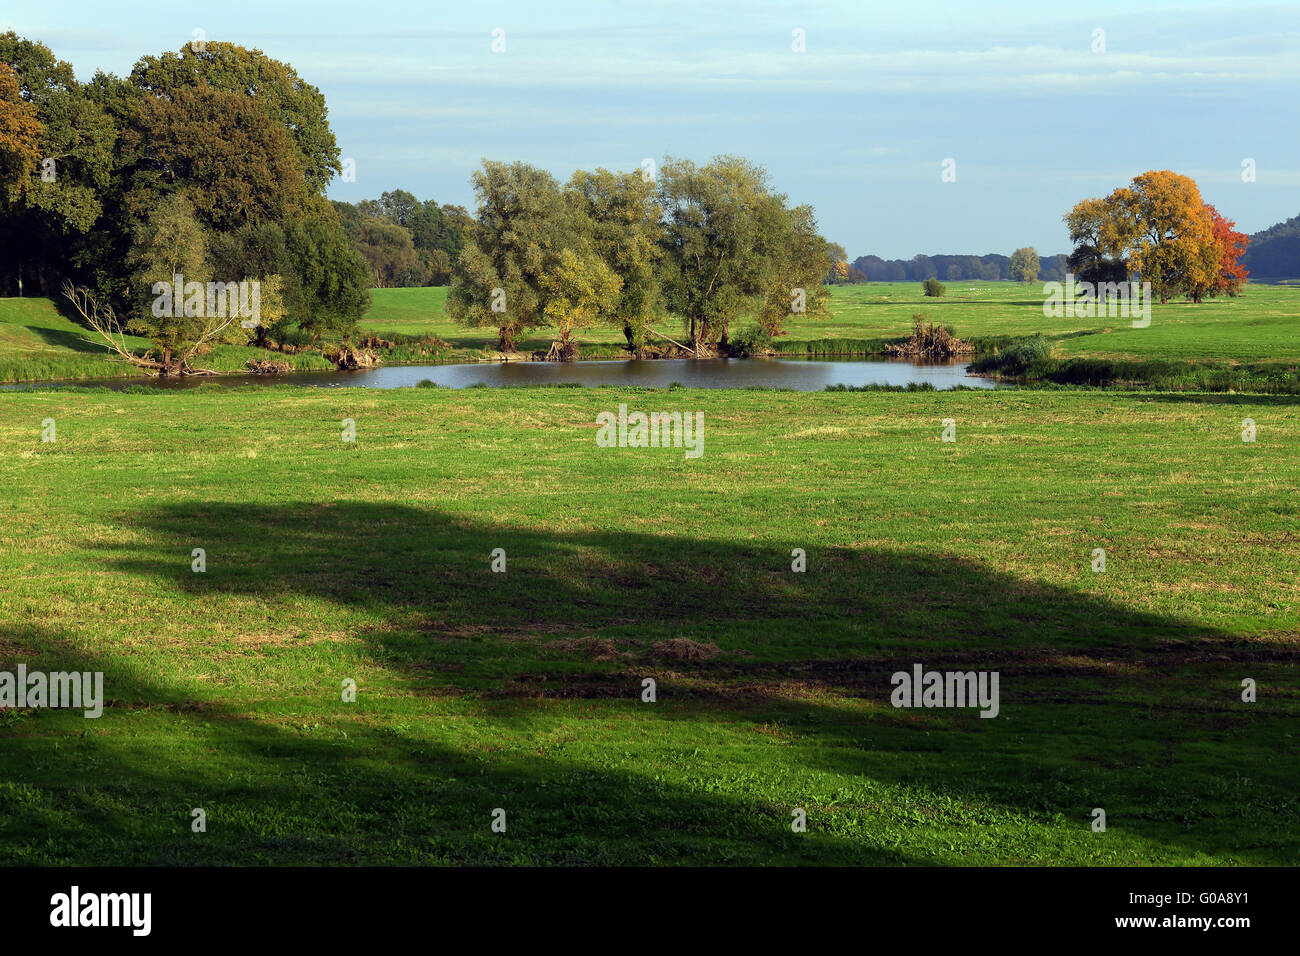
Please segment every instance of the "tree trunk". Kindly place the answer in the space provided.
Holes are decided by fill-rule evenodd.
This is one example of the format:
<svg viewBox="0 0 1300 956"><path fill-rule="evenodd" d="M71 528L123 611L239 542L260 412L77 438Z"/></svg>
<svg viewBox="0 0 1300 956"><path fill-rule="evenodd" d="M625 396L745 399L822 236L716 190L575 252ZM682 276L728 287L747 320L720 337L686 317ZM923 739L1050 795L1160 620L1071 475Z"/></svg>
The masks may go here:
<svg viewBox="0 0 1300 956"><path fill-rule="evenodd" d="M693 352L696 357L700 357L703 353L705 348L705 339L707 328L706 323L702 320L697 321L695 317L692 317L691 328L691 340Z"/></svg>

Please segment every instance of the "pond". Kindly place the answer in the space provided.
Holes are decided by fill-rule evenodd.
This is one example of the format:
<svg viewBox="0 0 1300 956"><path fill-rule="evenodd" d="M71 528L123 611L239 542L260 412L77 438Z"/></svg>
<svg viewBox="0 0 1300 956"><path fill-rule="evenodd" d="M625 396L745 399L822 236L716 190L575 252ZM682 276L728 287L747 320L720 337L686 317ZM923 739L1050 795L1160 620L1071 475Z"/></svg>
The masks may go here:
<svg viewBox="0 0 1300 956"><path fill-rule="evenodd" d="M862 386L871 384L905 386L911 383L928 383L938 390L961 385L979 388L997 388L999 383L967 374L964 362L926 363L902 359L850 361L759 358L751 359L600 361L565 363L529 362L410 366L387 366L372 370L292 373L287 375L198 377L176 380L118 380L61 384L101 385L118 389L134 384L176 388L191 387L205 382L235 385L264 385L287 384L321 387L363 387L385 389L412 387L425 380L447 387L580 384L586 386L614 385L664 388L675 382L687 387L724 388L759 387L819 391L830 385Z"/></svg>

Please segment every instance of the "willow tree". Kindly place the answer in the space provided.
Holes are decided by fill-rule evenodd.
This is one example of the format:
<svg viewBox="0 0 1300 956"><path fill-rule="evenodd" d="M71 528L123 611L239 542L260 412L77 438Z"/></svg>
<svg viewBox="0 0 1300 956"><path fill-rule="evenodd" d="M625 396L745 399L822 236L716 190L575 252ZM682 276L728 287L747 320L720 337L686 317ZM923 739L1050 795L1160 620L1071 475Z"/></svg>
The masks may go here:
<svg viewBox="0 0 1300 956"><path fill-rule="evenodd" d="M522 162L508 164L486 160L472 178L477 201L477 218L454 267L446 308L452 317L466 326L495 328L501 351L514 351L522 333L548 324L545 308L550 294L543 279L557 269L562 249L578 247L583 239L573 214L566 204L557 181L547 172Z"/></svg>
<svg viewBox="0 0 1300 956"><path fill-rule="evenodd" d="M1036 250L1032 247L1022 247L1013 252L1009 261L1009 275L1012 280L1027 283L1033 283L1037 279L1040 269L1040 259Z"/></svg>
<svg viewBox="0 0 1300 956"><path fill-rule="evenodd" d="M660 214L654 179L639 172L620 173L599 168L592 172L579 170L570 178L565 195L591 248L619 281L616 299L603 319L622 329L629 350L636 355L644 353L649 325L662 315L663 306L658 267L662 256Z"/></svg>
<svg viewBox="0 0 1300 956"><path fill-rule="evenodd" d="M759 294L758 269L759 225L750 211L768 191L765 171L739 157L723 156L704 167L697 167L691 160L666 159L658 174L659 198L663 213L665 260L664 290L669 309L680 317L696 355L711 353L726 336L729 326Z"/></svg>
<svg viewBox="0 0 1300 956"><path fill-rule="evenodd" d="M760 224L760 239L756 266L761 287L755 317L764 342L785 333L787 323L792 317L818 318L826 315L830 293L825 283L837 260L838 249L820 235L812 206L806 205L787 208L784 196L774 195L765 198L755 212Z"/></svg>
<svg viewBox="0 0 1300 956"><path fill-rule="evenodd" d="M555 267L542 278L542 287L548 298L542 312L550 325L556 328L559 334L548 357L567 362L577 357L577 348L573 336L576 331L609 322L614 317L623 284L616 274L593 249L586 247L577 249L568 248L561 250Z"/></svg>
<svg viewBox="0 0 1300 956"><path fill-rule="evenodd" d="M207 240L191 205L182 194L174 194L161 202L135 230L128 259L134 270L131 279L133 288L140 291L132 300L132 311L122 320L113 307L89 289L64 281L63 295L112 351L134 366L164 376L177 376L209 371L192 367L191 360L233 326L238 329L239 312L208 308ZM153 345L144 355L137 355L124 338L126 333L147 337Z"/></svg>
<svg viewBox="0 0 1300 956"><path fill-rule="evenodd" d="M785 195L772 193L766 171L741 157L721 156L702 168L687 160L665 160L659 175L659 200L663 210L665 261L665 294L669 309L680 316L697 356L726 350L729 329L734 321L746 313L756 315L762 328L771 335L779 333L784 317L803 311L815 313L825 306L826 293L821 284L833 265L826 241L818 234L811 206L787 207Z"/></svg>

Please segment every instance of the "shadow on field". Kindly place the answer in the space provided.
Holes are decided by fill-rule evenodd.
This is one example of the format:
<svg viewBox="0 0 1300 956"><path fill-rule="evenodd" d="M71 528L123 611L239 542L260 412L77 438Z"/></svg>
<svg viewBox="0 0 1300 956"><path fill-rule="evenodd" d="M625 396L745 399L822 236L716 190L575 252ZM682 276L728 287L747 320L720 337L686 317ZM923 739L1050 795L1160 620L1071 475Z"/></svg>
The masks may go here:
<svg viewBox="0 0 1300 956"><path fill-rule="evenodd" d="M283 604L287 615L300 597L363 609L373 626L365 639L414 662L422 655L399 636L438 640L495 639L512 644L518 658L496 662L498 677L512 677L521 658L533 673L537 655L558 639L602 639L633 650L676 638L711 644L732 655L731 671L776 676L808 671L809 682L839 683L851 663L877 659L890 666L920 649L974 666L997 667L1013 660L1061 666L1064 660L1115 662L1194 657L1207 644L1250 650L1251 645L1195 622L1142 613L1078 591L1022 580L957 556L897 550L814 549L806 555L807 572L793 573L790 548L620 531L549 532L511 527L403 505L344 501L273 506L219 503L123 515L123 525L149 532L150 545L136 549L101 544L113 569L163 582L192 595L227 593ZM206 551L207 573L192 573L189 554L197 546ZM1079 553L1081 586L1104 582L1087 572L1088 553ZM505 573L493 573L493 551L504 551ZM687 655L691 664L719 659L708 654ZM561 497L554 512L557 526L566 518ZM581 648L561 648L566 659ZM818 678L822 667L835 678Z"/></svg>
<svg viewBox="0 0 1300 956"><path fill-rule="evenodd" d="M49 345L85 354L112 354L106 346L84 336L67 330L49 328L38 326L26 326L27 330L35 334ZM85 335L94 335L89 330Z"/></svg>
<svg viewBox="0 0 1300 956"><path fill-rule="evenodd" d="M1193 393L1189 394L1173 392L1157 393L1153 392L1135 397L1137 402L1144 401L1180 404L1270 406L1282 407L1300 405L1300 395L1286 394L1231 393Z"/></svg>
<svg viewBox="0 0 1300 956"><path fill-rule="evenodd" d="M1236 825L1220 818L1225 805L1274 837L1293 829L1298 805L1279 768L1295 694L1270 710L1245 712L1238 699L1240 677L1279 678L1299 660L1294 641L1250 642L1191 622L1146 614L1084 593L1017 579L959 557L900 551L812 550L804 573L791 573L789 549L623 531L568 531L559 496L555 531L518 529L407 506L347 501L263 506L223 502L123 514L122 525L148 532L148 546L101 545L110 569L193 595L193 638L203 640L207 595L257 599L273 629L289 633L342 607L366 623L350 636L412 695L452 697L507 739L554 720L559 700L587 699L601 724L621 719L634 734L659 724L666 747L685 738L694 749L664 755L669 767L624 767L504 745L497 754L429 742L388 713L348 727L348 740L314 738L269 715L256 719L233 712L217 695L196 705L180 690L128 672L112 653L85 664L131 686L141 705L172 707L185 735L209 735L215 756L194 766L192 780L149 752L124 749L111 734L78 743L139 791L190 793L192 784L220 789L240 838L197 851L185 838L158 851L160 862L207 860L396 862L473 861L926 863L931 857L863 843L850 832L791 835L788 806L737 793L798 794L810 775L847 775L863 784L837 813L904 815L892 826L1002 826L1021 832L1030 822L1075 827L1086 842L1091 807L1106 806L1115 827L1169 850L1173 862L1195 851L1230 853L1243 847ZM917 663L938 670L991 670L1000 673L1000 718L985 720L969 709L894 709L889 675ZM701 737L712 723L752 726L754 749L786 736L795 749L713 755ZM494 840L483 821L493 806L520 807L528 823L520 844ZM14 639L29 657L68 645L34 628ZM645 676L659 682L653 711L638 700ZM207 572L189 570L194 547L206 549ZM490 570L496 548L505 551L506 573Z"/></svg>
<svg viewBox="0 0 1300 956"><path fill-rule="evenodd" d="M493 758L405 733L406 722L336 704L344 733L317 734L320 724L247 717L218 700L194 700L178 688L157 685L119 656L77 654L68 635L32 627L0 631L0 660L6 668L23 661L30 670L103 671L108 705L96 721L68 711L0 711L0 757L10 770L0 782L0 865L510 865L726 864L916 865L927 862L901 850L864 846L816 831L817 810L810 809L811 832L796 835L789 829L790 807L667 783L652 767L607 768L523 749ZM507 834L491 832L492 812L507 809ZM206 813L206 832L192 832L192 810L198 806ZM139 714L152 720L142 733Z"/></svg>

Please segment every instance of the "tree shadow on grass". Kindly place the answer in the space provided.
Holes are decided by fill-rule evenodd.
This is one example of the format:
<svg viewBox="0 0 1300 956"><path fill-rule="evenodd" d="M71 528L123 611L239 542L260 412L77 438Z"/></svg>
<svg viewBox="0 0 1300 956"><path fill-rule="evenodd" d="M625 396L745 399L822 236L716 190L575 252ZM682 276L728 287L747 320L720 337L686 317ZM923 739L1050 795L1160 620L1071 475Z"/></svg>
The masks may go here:
<svg viewBox="0 0 1300 956"><path fill-rule="evenodd" d="M96 354L111 355L111 351L104 345L88 337L94 334L88 331L83 334L61 329L56 329L38 326L26 326L27 330L36 335L49 345L63 349L85 354Z"/></svg>
<svg viewBox="0 0 1300 956"><path fill-rule="evenodd" d="M1178 863L1205 851L1248 862L1294 854L1297 806L1282 763L1295 750L1283 728L1297 711L1297 695L1283 690L1297 660L1296 641L1245 640L1192 621L1152 615L1086 593L1017 579L959 557L897 550L812 549L805 573L792 573L788 548L622 531L538 531L400 505L340 501L261 506L222 502L123 513L122 525L147 532L148 545L102 545L109 568L192 597L195 641L203 641L206 607L254 598L275 628L303 628L303 603L357 625L352 636L411 696L449 696L506 739L575 711L643 734L649 720L666 743L654 766L608 767L599 747L587 757L455 745L405 730L406 717L378 711L344 740L320 741L278 719L244 716L203 687L217 716L183 709L198 692L139 677L141 699L178 707L177 722L212 724L215 752L276 791L300 789L291 818L277 822L262 786L225 797L248 805L245 837L231 859L272 852L280 839L290 859L330 852L329 819L360 820L358 840L338 842L348 860L505 860L483 821L495 793L535 814L528 841L509 851L531 862L635 862L648 860L912 863L936 859L917 847L884 847L844 829L846 819L877 823L914 813L916 829L1074 826L1085 841L1092 806L1105 806L1118 827ZM891 675L917 663L940 670L999 672L1001 716L983 720L972 710L891 708ZM91 740L136 788L176 789L185 776ZM715 755L706 741L739 725L784 748ZM791 805L807 805L812 823L835 816L837 830L801 844L788 841ZM1244 711L1237 697L1242 675L1270 688L1273 704ZM984 850L999 863L1034 857L991 836ZM645 676L657 680L659 702L649 712L639 698ZM207 572L189 570L194 547L206 549ZM506 573L490 570L496 548L505 550ZM107 653L98 667L120 672L121 662ZM39 633L25 644L50 647Z"/></svg>
<svg viewBox="0 0 1300 956"><path fill-rule="evenodd" d="M111 566L197 596L226 593L274 601L299 595L366 610L379 623L440 638L484 635L533 642L566 636L708 640L756 662L786 663L800 656L819 662L932 648L970 657L1067 653L1138 657L1170 641L1230 641L1232 636L1193 621L1144 614L1077 591L1014 578L962 557L906 550L811 549L805 573L793 573L791 548L621 531L551 532L499 524L403 505L342 501L261 506L226 501L123 514L122 525L149 533L146 547L99 544ZM205 548L207 571L191 572L190 551ZM504 551L505 574L492 571L495 550ZM1080 553L1081 579L1089 556Z"/></svg>
<svg viewBox="0 0 1300 956"><path fill-rule="evenodd" d="M1244 405L1282 407L1300 405L1300 395L1286 394L1226 393L1198 393L1154 392L1141 394L1135 397L1139 402L1146 401L1179 404L1225 405Z"/></svg>
<svg viewBox="0 0 1300 956"><path fill-rule="evenodd" d="M88 721L76 711L0 711L0 754L9 771L0 782L0 865L378 865L515 864L610 865L680 863L879 865L918 864L926 861L899 849L855 843L816 830L818 811L811 810L812 832L793 834L789 807L764 800L693 789L642 766L607 767L560 755L539 756L526 748L493 756L405 731L409 719L337 705L337 719L328 726L251 717L218 700L194 700L184 688L162 685L118 656L78 653L70 636L36 627L0 631L0 655L7 666L23 661L30 669L104 671L108 702L103 718ZM490 828L496 808L506 810L504 834ZM191 830L196 807L205 812L205 832Z"/></svg>

